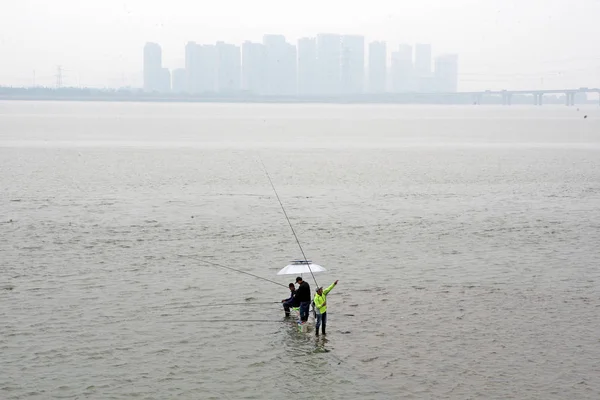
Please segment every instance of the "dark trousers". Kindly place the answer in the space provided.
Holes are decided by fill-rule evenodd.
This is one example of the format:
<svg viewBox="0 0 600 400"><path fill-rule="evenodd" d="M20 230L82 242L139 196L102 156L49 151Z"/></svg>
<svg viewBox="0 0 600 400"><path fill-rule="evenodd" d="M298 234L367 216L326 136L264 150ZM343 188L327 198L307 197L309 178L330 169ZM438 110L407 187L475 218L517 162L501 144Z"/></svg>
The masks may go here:
<svg viewBox="0 0 600 400"><path fill-rule="evenodd" d="M321 325L322 322L322 332L324 335L326 331L326 327L327 313L325 312L326 313L318 314L316 316L316 332L318 335L319 328Z"/></svg>
<svg viewBox="0 0 600 400"><path fill-rule="evenodd" d="M301 302L300 305L300 317L303 322L308 320L310 304L310 302Z"/></svg>
<svg viewBox="0 0 600 400"><path fill-rule="evenodd" d="M283 307L286 314L287 315L289 315L291 306L292 307L295 307L298 306L293 303L293 300L288 300L284 302L283 303Z"/></svg>

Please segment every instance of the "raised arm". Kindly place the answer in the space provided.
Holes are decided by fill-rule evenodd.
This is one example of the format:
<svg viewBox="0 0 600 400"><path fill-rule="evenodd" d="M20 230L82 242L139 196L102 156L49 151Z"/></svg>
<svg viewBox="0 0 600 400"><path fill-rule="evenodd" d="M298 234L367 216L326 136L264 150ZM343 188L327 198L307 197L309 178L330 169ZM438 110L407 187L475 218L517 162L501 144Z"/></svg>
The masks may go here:
<svg viewBox="0 0 600 400"><path fill-rule="evenodd" d="M337 285L338 281L337 279L334 283L333 283L322 292L326 295L327 294Z"/></svg>

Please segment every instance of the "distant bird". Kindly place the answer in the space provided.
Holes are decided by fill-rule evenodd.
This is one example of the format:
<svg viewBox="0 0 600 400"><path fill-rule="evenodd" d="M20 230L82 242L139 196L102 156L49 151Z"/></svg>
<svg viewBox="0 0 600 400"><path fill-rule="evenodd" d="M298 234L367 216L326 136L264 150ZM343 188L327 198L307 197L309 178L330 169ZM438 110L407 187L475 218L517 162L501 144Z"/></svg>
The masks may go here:
<svg viewBox="0 0 600 400"><path fill-rule="evenodd" d="M584 118L585 120L587 117L587 115L585 115Z"/></svg>

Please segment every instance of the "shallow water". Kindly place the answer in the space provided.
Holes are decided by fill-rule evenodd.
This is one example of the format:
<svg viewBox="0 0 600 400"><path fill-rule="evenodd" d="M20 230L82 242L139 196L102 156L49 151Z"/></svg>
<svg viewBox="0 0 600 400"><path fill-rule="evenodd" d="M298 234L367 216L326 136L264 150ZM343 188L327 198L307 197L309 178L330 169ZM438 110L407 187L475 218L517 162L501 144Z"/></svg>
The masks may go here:
<svg viewBox="0 0 600 400"><path fill-rule="evenodd" d="M441 107L298 105L238 105L0 102L0 371L0 399L96 398L101 399L277 399L287 396L307 398L564 399L600 398L600 251L600 112L599 108L535 107ZM328 297L328 338L299 333L293 322L285 322L279 305L227 306L239 302L275 302L287 296L287 288L180 256L193 255L286 284L294 279L276 276L278 270L301 255L257 157L264 160L308 257L329 270L315 276L320 286L341 280Z"/></svg>

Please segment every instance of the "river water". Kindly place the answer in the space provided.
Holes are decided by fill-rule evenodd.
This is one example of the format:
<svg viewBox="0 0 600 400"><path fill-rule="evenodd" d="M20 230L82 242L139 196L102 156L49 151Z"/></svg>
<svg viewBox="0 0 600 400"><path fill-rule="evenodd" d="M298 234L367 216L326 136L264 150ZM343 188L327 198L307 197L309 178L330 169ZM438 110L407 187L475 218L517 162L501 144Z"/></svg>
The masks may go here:
<svg viewBox="0 0 600 400"><path fill-rule="evenodd" d="M341 105L271 105L0 102L0 399L279 399L283 398L376 399L599 399L600 391L600 109L568 107L445 107ZM284 319L278 301L288 296L285 287L183 256L187 254L287 284L295 278L276 276L277 271L301 254L258 159L266 165L308 257L328 270L315 276L320 286L340 281L328 297L328 336L317 339ZM314 291L314 279L304 275Z"/></svg>

